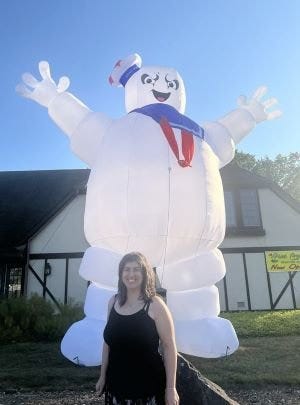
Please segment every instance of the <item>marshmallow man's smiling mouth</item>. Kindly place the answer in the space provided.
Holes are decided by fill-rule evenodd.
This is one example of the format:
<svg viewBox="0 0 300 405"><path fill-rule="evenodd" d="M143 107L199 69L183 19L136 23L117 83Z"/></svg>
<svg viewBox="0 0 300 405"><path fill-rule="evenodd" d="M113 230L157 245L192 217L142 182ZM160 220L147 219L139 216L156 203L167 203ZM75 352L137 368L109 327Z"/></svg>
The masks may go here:
<svg viewBox="0 0 300 405"><path fill-rule="evenodd" d="M171 93L170 92L166 93L160 92L153 89L152 92L154 96L159 102L163 102L167 100L169 97Z"/></svg>

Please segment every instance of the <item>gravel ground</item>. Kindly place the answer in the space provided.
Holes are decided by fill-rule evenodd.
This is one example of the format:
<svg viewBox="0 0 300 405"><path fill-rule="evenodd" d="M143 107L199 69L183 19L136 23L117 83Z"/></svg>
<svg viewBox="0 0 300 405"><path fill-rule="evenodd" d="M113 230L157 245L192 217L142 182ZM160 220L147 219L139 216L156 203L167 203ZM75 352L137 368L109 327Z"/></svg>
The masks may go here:
<svg viewBox="0 0 300 405"><path fill-rule="evenodd" d="M283 404L288 405L300 405L300 386L288 387L284 387L270 386L263 389L242 389L228 390L226 391L229 396L230 397L235 400L242 405L279 405Z"/></svg>
<svg viewBox="0 0 300 405"><path fill-rule="evenodd" d="M79 392L66 391L60 392L20 392L8 391L5 393L0 391L0 405L64 405L103 405L104 403L95 392ZM283 404L290 405L300 405L300 386L292 387L281 387L271 386L263 389L247 389L249 390L236 389L226 390L227 394L241 405L279 405Z"/></svg>

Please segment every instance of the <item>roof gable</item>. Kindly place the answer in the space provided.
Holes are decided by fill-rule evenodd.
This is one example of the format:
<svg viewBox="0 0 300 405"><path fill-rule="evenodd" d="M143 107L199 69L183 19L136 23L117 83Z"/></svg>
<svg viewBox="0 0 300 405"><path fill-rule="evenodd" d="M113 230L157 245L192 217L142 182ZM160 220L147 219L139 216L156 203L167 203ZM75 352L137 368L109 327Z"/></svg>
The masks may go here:
<svg viewBox="0 0 300 405"><path fill-rule="evenodd" d="M220 170L223 183L224 189L239 188L266 188L270 189L279 197L295 210L300 213L300 202L296 200L292 197L279 186L271 180L242 168L240 168L234 161L228 165L224 167Z"/></svg>
<svg viewBox="0 0 300 405"><path fill-rule="evenodd" d="M0 247L15 247L23 244L66 204L72 200L86 185L90 170L84 169L79 169L77 170L56 170L34 171L22 171L0 172L0 191L1 195L0 214L0 222L1 226L0 239Z"/></svg>

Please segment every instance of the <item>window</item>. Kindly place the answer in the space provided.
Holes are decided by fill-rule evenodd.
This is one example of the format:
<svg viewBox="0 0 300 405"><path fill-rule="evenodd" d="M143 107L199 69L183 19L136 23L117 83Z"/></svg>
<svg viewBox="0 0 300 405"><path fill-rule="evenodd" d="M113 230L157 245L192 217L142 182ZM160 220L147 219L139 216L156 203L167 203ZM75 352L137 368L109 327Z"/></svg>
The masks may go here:
<svg viewBox="0 0 300 405"><path fill-rule="evenodd" d="M237 225L236 218L236 214L235 205L234 196L233 192L229 191L225 191L224 193L225 199L226 220L226 222L227 227L236 227Z"/></svg>
<svg viewBox="0 0 300 405"><path fill-rule="evenodd" d="M239 189L241 207L242 217L242 222L245 227L250 226L261 226L259 206L258 201L257 194L256 190L250 189Z"/></svg>
<svg viewBox="0 0 300 405"><path fill-rule="evenodd" d="M19 267L10 268L9 277L9 281L8 296L14 296L12 297L20 296L21 294L22 279L22 275L23 269Z"/></svg>
<svg viewBox="0 0 300 405"><path fill-rule="evenodd" d="M19 267L6 264L2 264L0 267L0 296L11 297L16 297L22 295L22 289L23 275L24 271L23 267Z"/></svg>
<svg viewBox="0 0 300 405"><path fill-rule="evenodd" d="M257 189L237 189L235 190L228 190L224 192L225 199L226 219L227 228L225 233L228 235L264 235L265 231L263 230L262 225Z"/></svg>

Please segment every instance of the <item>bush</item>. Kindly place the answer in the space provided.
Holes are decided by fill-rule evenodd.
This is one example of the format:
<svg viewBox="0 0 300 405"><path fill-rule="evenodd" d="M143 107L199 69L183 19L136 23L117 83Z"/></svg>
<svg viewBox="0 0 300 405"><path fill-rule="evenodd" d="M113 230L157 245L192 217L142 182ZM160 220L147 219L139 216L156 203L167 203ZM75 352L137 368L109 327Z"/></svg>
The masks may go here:
<svg viewBox="0 0 300 405"><path fill-rule="evenodd" d="M77 304L72 303L68 305L61 305L61 311L57 313L57 310L52 303L35 294L29 298L23 297L13 297L0 300L0 343L7 343L36 341L56 341L62 337L72 323L82 319L84 315L81 307Z"/></svg>

